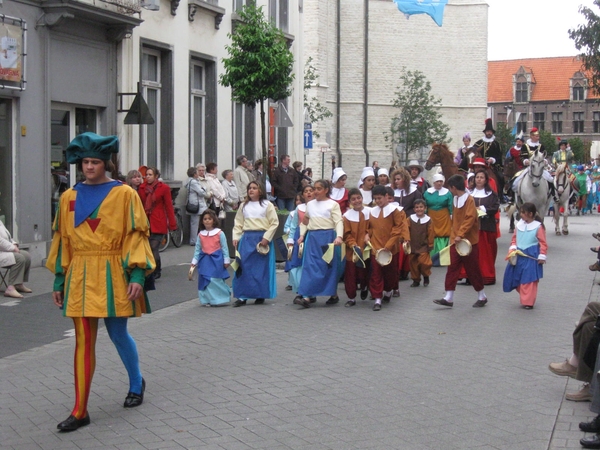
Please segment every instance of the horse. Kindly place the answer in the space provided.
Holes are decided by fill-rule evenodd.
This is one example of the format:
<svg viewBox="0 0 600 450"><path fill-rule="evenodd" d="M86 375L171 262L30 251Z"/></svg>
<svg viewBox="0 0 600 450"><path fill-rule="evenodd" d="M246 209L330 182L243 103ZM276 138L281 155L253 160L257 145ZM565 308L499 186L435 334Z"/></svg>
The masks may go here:
<svg viewBox="0 0 600 450"><path fill-rule="evenodd" d="M510 182L518 170L517 163L513 157L509 157L505 159L503 168L504 188L505 194L510 198L512 198L512 192L510 188ZM515 222L515 217L519 213L515 214L516 209L514 208L511 209L513 199L509 204L505 210L505 211L510 219L509 231L511 234L514 230Z"/></svg>
<svg viewBox="0 0 600 450"><path fill-rule="evenodd" d="M435 165L440 164L442 171L447 183L448 179L459 172L458 166L454 161L454 154L449 149L446 144L438 143L433 144L433 145L425 165L425 170L431 170Z"/></svg>
<svg viewBox="0 0 600 450"><path fill-rule="evenodd" d="M556 194L558 201L554 200L554 211L555 233L559 236L561 235L560 224L560 217L563 217L562 235L569 235L568 228L569 202L572 192L572 188L566 164L563 163L558 165L555 173L554 182L556 189Z"/></svg>
<svg viewBox="0 0 600 450"><path fill-rule="evenodd" d="M534 204L543 223L543 221L549 206L549 188L548 181L543 176L546 163L543 153L536 149L530 158L530 164L526 172L521 178L516 194L516 201L517 211L525 203L529 202Z"/></svg>

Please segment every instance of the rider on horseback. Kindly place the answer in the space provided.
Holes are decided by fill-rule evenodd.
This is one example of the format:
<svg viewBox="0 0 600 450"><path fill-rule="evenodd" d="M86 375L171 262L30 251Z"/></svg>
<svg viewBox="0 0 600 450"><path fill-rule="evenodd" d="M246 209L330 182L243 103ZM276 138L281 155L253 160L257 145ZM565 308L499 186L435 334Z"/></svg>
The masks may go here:
<svg viewBox="0 0 600 450"><path fill-rule="evenodd" d="M529 166L529 160L535 151L541 152L546 158L547 154L546 150L542 143L539 142L540 136L538 129L534 127L530 132L530 139L528 139L525 145L521 147L521 154L520 156L524 166ZM553 178L548 170L544 170L543 177L548 181L549 191L549 195L553 197L557 201L556 191ZM517 174L513 186L513 190L516 192L519 183L522 177L526 172L527 169Z"/></svg>
<svg viewBox="0 0 600 450"><path fill-rule="evenodd" d="M474 144L474 148L479 150L481 155L492 169L495 174L499 184L498 188L500 193L502 192L504 187L502 165L503 167L503 159L502 161L503 153L500 144L495 138L495 131L492 125L492 119L488 118L485 122L485 127L483 131L484 136Z"/></svg>

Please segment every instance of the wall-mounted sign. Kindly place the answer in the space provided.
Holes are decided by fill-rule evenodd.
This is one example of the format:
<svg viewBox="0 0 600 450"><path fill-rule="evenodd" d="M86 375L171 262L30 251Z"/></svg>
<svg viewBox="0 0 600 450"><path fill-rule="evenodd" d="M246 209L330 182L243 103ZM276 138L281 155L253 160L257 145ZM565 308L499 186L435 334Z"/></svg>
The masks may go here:
<svg viewBox="0 0 600 450"><path fill-rule="evenodd" d="M0 14L0 88L16 89L21 90L25 90L25 41L26 23L21 19L11 17Z"/></svg>

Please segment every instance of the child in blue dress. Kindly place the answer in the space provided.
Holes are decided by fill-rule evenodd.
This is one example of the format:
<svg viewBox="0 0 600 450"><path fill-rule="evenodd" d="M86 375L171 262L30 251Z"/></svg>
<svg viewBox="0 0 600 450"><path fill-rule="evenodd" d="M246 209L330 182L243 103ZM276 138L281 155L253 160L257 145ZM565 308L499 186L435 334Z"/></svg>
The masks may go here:
<svg viewBox="0 0 600 450"><path fill-rule="evenodd" d="M225 233L219 228L219 220L213 210L207 208L200 217L200 231L197 238L194 256L191 265L198 270L198 291L200 303L204 306L217 306L229 303L230 299L230 287L223 281L229 278L227 268L230 264L228 248Z"/></svg>

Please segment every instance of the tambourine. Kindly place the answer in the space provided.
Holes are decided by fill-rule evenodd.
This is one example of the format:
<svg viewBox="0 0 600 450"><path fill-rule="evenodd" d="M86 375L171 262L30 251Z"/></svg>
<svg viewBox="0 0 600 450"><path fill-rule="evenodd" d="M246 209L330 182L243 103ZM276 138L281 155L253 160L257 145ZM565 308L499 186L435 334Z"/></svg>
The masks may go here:
<svg viewBox="0 0 600 450"><path fill-rule="evenodd" d="M515 266L517 262L517 253L513 254L508 258L508 262L512 265Z"/></svg>
<svg viewBox="0 0 600 450"><path fill-rule="evenodd" d="M300 243L299 246L298 253L298 257L301 258L302 258L303 253L304 243Z"/></svg>
<svg viewBox="0 0 600 450"><path fill-rule="evenodd" d="M196 266L190 266L190 268L188 272L188 279L189 281L193 281L195 277L196 270Z"/></svg>
<svg viewBox="0 0 600 450"><path fill-rule="evenodd" d="M289 246L287 252L287 259L289 262L292 258L293 250L293 246Z"/></svg>
<svg viewBox="0 0 600 450"><path fill-rule="evenodd" d="M392 255L391 251L388 250L384 248L380 249L376 252L376 261L382 266L386 266L390 264L392 260L393 255Z"/></svg>
<svg viewBox="0 0 600 450"><path fill-rule="evenodd" d="M258 245L257 243L256 249L259 254L266 255L268 254L270 249L269 245L262 245L259 243Z"/></svg>
<svg viewBox="0 0 600 450"><path fill-rule="evenodd" d="M461 256L467 256L471 253L472 249L472 246L469 240L465 239L461 240L455 244L457 253Z"/></svg>

